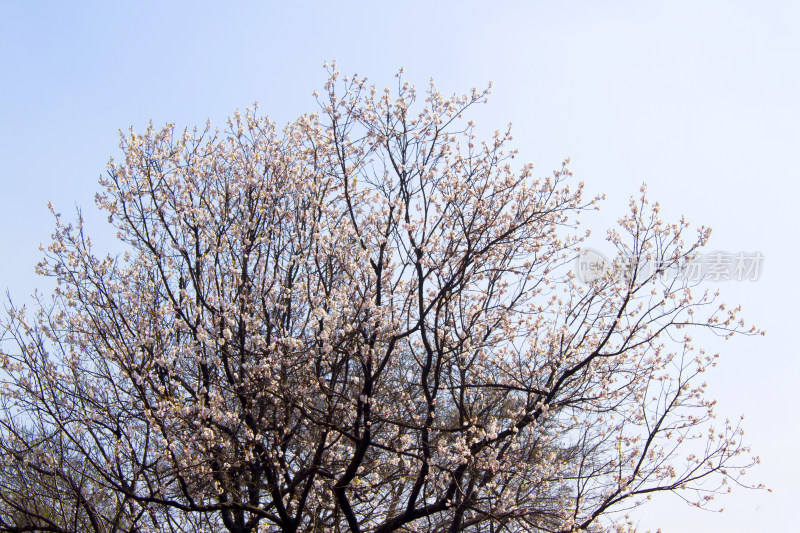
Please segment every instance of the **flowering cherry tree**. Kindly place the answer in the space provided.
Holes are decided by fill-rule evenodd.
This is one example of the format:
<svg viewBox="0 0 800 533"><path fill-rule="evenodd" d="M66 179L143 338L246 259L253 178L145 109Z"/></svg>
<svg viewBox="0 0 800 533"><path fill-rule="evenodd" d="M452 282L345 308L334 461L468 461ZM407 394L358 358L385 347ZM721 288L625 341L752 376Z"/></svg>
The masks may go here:
<svg viewBox="0 0 800 533"><path fill-rule="evenodd" d="M0 351L3 381L0 453L0 531L332 531L373 532L628 531L624 511L663 491L677 492L690 503L704 507L752 464L738 424L716 420L701 377L717 358L693 346L691 336L703 330L719 334L752 333L709 292L694 294L686 281L663 272L679 268L707 241L707 229L688 236L687 223L665 224L643 194L607 239L631 261L628 269L609 269L588 283L578 283L568 263L581 250L576 218L599 200L585 198L566 165L548 178L535 178L532 165L516 165L508 131L481 143L462 115L487 96L487 90L445 99L432 84L423 97L399 76L396 90L379 91L360 78L342 78L332 68L317 112L280 129L253 110L232 116L226 128L176 132L173 125L122 136L123 160L111 162L97 201L115 228L124 252L117 257L96 255L80 220L70 225L57 215L54 237L37 269L59 283L51 298L40 297L32 312L10 304Z"/></svg>

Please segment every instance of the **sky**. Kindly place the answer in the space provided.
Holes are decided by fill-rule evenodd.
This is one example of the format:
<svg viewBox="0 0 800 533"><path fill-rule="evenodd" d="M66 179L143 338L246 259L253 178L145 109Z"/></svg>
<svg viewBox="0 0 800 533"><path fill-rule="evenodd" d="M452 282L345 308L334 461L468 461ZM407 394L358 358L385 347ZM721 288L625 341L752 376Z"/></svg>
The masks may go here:
<svg viewBox="0 0 800 533"><path fill-rule="evenodd" d="M766 337L707 340L706 349L723 353L719 367L708 379L721 416L745 416L746 437L763 462L746 476L747 481L766 484L773 492L741 490L718 500L722 514L695 510L669 494L632 514L642 530L661 528L664 533L784 531L793 522L798 496L800 417L795 407L795 385L800 379L797 345L800 253L796 236L800 172L795 156L800 145L800 4L786 0L633 2L606 1L456 2L204 2L58 2L3 0L0 35L0 287L19 303L49 284L33 275L41 243L48 244L54 223L47 202L69 219L80 208L99 246L114 247L112 236L92 201L110 156L119 156L119 131L171 122L183 126L221 124L233 111L258 102L261 111L282 124L317 109L312 93L327 79L322 64L335 58L342 73L364 75L380 87L391 84L399 67L420 87L432 76L443 93L460 93L494 82L490 101L472 115L486 134L513 122L514 142L523 160L535 162L538 175L547 175L568 156L575 174L592 194L606 193L601 212L587 221L597 237L589 243L604 252L603 230L625 213L628 199L646 181L650 198L660 202L665 220L687 219L714 228L709 249L763 254L763 268L759 280L718 284L726 302L743 304L745 318L766 331Z"/></svg>

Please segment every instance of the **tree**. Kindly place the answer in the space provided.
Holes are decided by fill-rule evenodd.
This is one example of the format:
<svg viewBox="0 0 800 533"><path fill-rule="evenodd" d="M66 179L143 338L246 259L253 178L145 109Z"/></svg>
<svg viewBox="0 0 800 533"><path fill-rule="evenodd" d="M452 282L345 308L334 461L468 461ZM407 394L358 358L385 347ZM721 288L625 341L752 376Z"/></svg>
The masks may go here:
<svg viewBox="0 0 800 533"><path fill-rule="evenodd" d="M224 133L211 128L177 133L173 125L122 136L123 162L111 162L97 201L117 230L124 255L101 257L94 252L80 217L73 226L56 214L56 230L38 270L59 282L50 300L40 297L32 314L10 304L2 346L3 379L0 531L392 531L620 531L632 527L612 513L635 506L658 492L676 492L701 507L751 465L738 423L714 426L713 406L698 379L716 360L690 344L692 328L720 334L752 333L708 291L695 297L687 280L664 273L680 268L707 242L708 229L686 241L688 223L664 224L643 194L608 238L630 267L609 269L587 284L578 283L568 263L580 249L577 216L597 206L598 198L585 200L566 165L549 178L535 179L532 164L514 170L509 131L480 143L462 114L486 97L488 90L445 99L431 83L423 102L400 75L395 95L332 71L318 113L302 117L282 131L254 110L231 118Z"/></svg>

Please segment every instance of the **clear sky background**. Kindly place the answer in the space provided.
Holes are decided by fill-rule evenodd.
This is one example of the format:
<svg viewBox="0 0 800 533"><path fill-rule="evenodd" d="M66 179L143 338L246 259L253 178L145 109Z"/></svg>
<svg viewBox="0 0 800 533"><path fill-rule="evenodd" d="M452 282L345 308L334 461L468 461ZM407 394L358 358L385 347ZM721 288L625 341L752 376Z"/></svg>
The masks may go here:
<svg viewBox="0 0 800 533"><path fill-rule="evenodd" d="M634 513L642 529L661 527L664 533L789 531L796 526L800 440L798 340L800 308L798 232L800 119L800 3L788 1L553 2L236 2L44 2L3 0L0 27L0 283L18 302L48 283L32 274L40 243L47 243L54 223L45 206L49 200L66 216L81 207L101 245L114 246L92 199L109 156L120 155L117 130L175 121L178 125L219 124L234 110L258 102L262 111L281 123L317 109L311 92L324 84L323 61L336 58L341 72L364 74L380 87L393 83L393 75L402 65L409 79L421 86L432 76L444 93L462 92L494 82L493 96L473 116L486 133L514 122L515 142L525 160L534 161L541 175L549 174L566 156L590 193L607 193L602 213L588 222L599 233L625 212L628 197L646 180L651 199L660 201L666 219L681 217L715 228L709 249L763 253L765 260L760 281L720 283L725 301L743 304L745 317L767 331L767 337L706 341L707 350L723 352L720 366L708 379L721 417L745 415L746 436L763 463L744 478L773 488L772 494L742 490L717 502L727 509L719 515L691 509L669 494Z"/></svg>

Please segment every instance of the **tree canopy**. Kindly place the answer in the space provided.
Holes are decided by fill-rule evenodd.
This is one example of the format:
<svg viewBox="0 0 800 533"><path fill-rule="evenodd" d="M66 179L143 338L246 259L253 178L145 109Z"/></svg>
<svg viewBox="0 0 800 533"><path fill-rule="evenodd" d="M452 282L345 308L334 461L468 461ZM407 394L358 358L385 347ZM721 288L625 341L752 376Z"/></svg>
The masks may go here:
<svg viewBox="0 0 800 533"><path fill-rule="evenodd" d="M398 74L396 90L378 91L362 77L342 77L332 69L317 111L281 128L253 109L233 116L222 132L210 126L180 132L172 125L122 135L123 160L111 161L96 201L115 228L124 253L115 256L96 254L80 220L69 224L56 214L56 230L37 270L59 282L51 298L40 297L31 312L10 303L0 351L3 387L0 421L0 531L186 531L515 532L628 531L623 511L661 492L674 492L702 508L753 464L738 423L716 420L702 375L718 357L693 346L691 334L754 334L710 292L675 274L705 245L709 230L689 231L687 222L665 223L643 192L607 240L629 264L608 269L584 284L570 268L586 234L577 230L580 213L597 208L599 198L586 199L566 164L549 177L537 177L531 164L517 166L508 130L480 142L465 115L489 90L444 98L432 83L422 96Z"/></svg>

